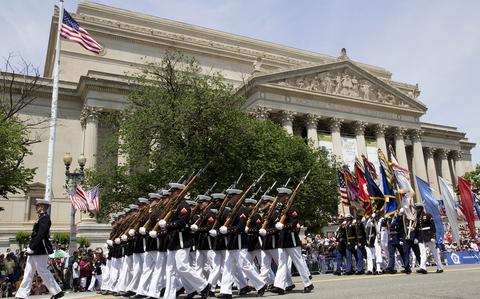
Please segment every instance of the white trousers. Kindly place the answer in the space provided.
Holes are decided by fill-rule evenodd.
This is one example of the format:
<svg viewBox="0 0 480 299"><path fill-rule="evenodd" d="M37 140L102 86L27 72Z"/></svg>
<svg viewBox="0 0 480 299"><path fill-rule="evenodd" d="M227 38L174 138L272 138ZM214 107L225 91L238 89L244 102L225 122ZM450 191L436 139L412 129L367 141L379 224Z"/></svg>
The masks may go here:
<svg viewBox="0 0 480 299"><path fill-rule="evenodd" d="M211 291L215 292L216 287L217 285L221 280L223 269L224 262L225 260L226 250L222 250L214 251L212 250L213 254L212 259L212 270L209 275L208 278L208 282L211 286Z"/></svg>
<svg viewBox="0 0 480 299"><path fill-rule="evenodd" d="M252 259L252 261L255 256L260 266L260 276L263 281L267 284L269 285L274 283L275 274L271 268L272 259L274 259L270 251L260 250L255 250L251 252L250 252ZM278 252L277 254L274 255L278 255Z"/></svg>
<svg viewBox="0 0 480 299"><path fill-rule="evenodd" d="M136 293L139 295L147 296L148 293L151 280L152 274L156 265L156 260L158 252L158 251L154 250L156 251L147 251L143 254L143 258L142 273Z"/></svg>
<svg viewBox="0 0 480 299"><path fill-rule="evenodd" d="M114 288L118 280L122 263L122 258L112 258L109 273L108 285L105 286L105 290L112 291L113 291Z"/></svg>
<svg viewBox="0 0 480 299"><path fill-rule="evenodd" d="M440 258L438 250L434 242L427 242L423 243L419 243L420 255L420 260L421 258L420 264L420 268L424 270L426 270L427 252L426 247L428 246L430 249L430 251L434 258L435 262L437 265L437 269L442 270L444 269L443 265Z"/></svg>
<svg viewBox="0 0 480 299"><path fill-rule="evenodd" d="M182 249L170 251L170 250L167 251L166 274L166 288L164 298L171 299L175 299L176 297L175 279L178 278L184 286L188 285L195 290L200 293L207 285L207 281L199 276L194 272L190 266L189 261L189 254L190 248L186 249Z"/></svg>
<svg viewBox="0 0 480 299"><path fill-rule="evenodd" d="M132 276L129 284L127 287L127 291L131 291L136 293L137 290L139 285L140 279L142 274L143 260L143 253L134 253L133 256L133 267Z"/></svg>
<svg viewBox="0 0 480 299"><path fill-rule="evenodd" d="M298 272L302 279L304 286L306 287L312 284L310 278L310 273L308 267L304 258L301 252L301 247L297 246L298 247L286 248L278 248L279 255L278 262L278 267L276 275L274 282L274 286L285 290L288 285L288 272L292 270L288 266L289 263L288 258L290 257Z"/></svg>
<svg viewBox="0 0 480 299"><path fill-rule="evenodd" d="M209 253L213 250L198 250L198 248L195 252L195 260L192 264L192 268L196 271L198 275L202 277L207 278L212 270L212 266L213 254Z"/></svg>
<svg viewBox="0 0 480 299"><path fill-rule="evenodd" d="M127 291L127 287L129 283L132 276L131 271L133 263L133 259L132 255L128 256L124 256L120 272L118 281L114 288L114 292L125 292Z"/></svg>
<svg viewBox="0 0 480 299"><path fill-rule="evenodd" d="M62 291L51 272L47 268L48 259L48 255L29 255L27 259L22 282L17 292L15 297L20 298L27 298L30 292L32 283L33 277L36 271L41 278L44 284L52 295L57 294Z"/></svg>
<svg viewBox="0 0 480 299"><path fill-rule="evenodd" d="M150 281L150 283L147 294L148 297L160 298L161 289L165 288L165 283L166 275L165 271L166 267L166 258L167 252L157 252L156 258L154 267Z"/></svg>
<svg viewBox="0 0 480 299"><path fill-rule="evenodd" d="M257 270L249 258L248 249L241 249L239 250L227 250L226 252L220 292L223 294L232 294L232 283L234 283L234 275L237 274L237 279L244 274L253 285L256 290L261 289L265 284ZM238 286L241 288L242 286Z"/></svg>
<svg viewBox="0 0 480 299"><path fill-rule="evenodd" d="M109 278L111 263L111 259L107 259L106 261L106 265L104 266L102 266L102 279L103 281L101 289L104 290L105 290L105 286L107 286L109 282Z"/></svg>

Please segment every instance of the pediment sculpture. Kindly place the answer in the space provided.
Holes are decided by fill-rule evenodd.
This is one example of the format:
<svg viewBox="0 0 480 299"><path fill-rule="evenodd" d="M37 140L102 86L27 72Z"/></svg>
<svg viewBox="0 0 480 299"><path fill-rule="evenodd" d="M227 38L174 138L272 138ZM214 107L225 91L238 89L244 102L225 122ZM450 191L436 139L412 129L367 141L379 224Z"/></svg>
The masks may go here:
<svg viewBox="0 0 480 299"><path fill-rule="evenodd" d="M396 95L392 94L384 89L373 83L369 80L361 77L348 68L322 72L318 73L288 78L273 83L322 93L349 97L374 102L403 107L410 107L410 105Z"/></svg>

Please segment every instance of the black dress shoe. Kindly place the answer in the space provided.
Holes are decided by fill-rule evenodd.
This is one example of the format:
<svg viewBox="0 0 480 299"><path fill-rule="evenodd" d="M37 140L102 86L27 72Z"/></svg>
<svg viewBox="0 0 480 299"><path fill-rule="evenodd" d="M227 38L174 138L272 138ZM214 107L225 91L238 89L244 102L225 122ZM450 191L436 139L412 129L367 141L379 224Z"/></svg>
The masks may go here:
<svg viewBox="0 0 480 299"><path fill-rule="evenodd" d="M134 293L136 292L130 291L128 291L121 296L126 297L130 297L136 294Z"/></svg>
<svg viewBox="0 0 480 299"><path fill-rule="evenodd" d="M209 291L208 292L208 297L216 297L215 292Z"/></svg>
<svg viewBox="0 0 480 299"><path fill-rule="evenodd" d="M357 275L363 275L364 273L364 271L358 271L354 274Z"/></svg>
<svg viewBox="0 0 480 299"><path fill-rule="evenodd" d="M160 297L163 297L165 292L165 288L164 288L162 289L161 289L160 293Z"/></svg>
<svg viewBox="0 0 480 299"><path fill-rule="evenodd" d="M393 269L386 269L386 271L385 272L389 274L396 274L397 272L397 270Z"/></svg>
<svg viewBox="0 0 480 299"><path fill-rule="evenodd" d="M374 273L372 271L368 271L367 270L366 275L371 275Z"/></svg>
<svg viewBox="0 0 480 299"><path fill-rule="evenodd" d="M265 284L262 288L258 290L256 296L259 297L263 296L264 295L267 288L267 284Z"/></svg>
<svg viewBox="0 0 480 299"><path fill-rule="evenodd" d="M217 297L217 298L230 299L232 298L232 295L230 294L219 294Z"/></svg>
<svg viewBox="0 0 480 299"><path fill-rule="evenodd" d="M341 272L337 271L336 271L332 274L339 276L341 276Z"/></svg>
<svg viewBox="0 0 480 299"><path fill-rule="evenodd" d="M422 274L427 274L429 273L425 270L423 269L419 269L415 272Z"/></svg>
<svg viewBox="0 0 480 299"><path fill-rule="evenodd" d="M289 292L290 291L291 291L296 287L295 284L293 284L291 285L286 287L285 291Z"/></svg>
<svg viewBox="0 0 480 299"><path fill-rule="evenodd" d="M137 294L135 295L134 295L128 298L133 299L142 299L148 297L143 295Z"/></svg>
<svg viewBox="0 0 480 299"><path fill-rule="evenodd" d="M193 299L195 295L199 294L195 291L189 294L184 298L188 299Z"/></svg>
<svg viewBox="0 0 480 299"><path fill-rule="evenodd" d="M304 288L303 294L304 293L310 293L314 288L313 284L312 284L308 286Z"/></svg>
<svg viewBox="0 0 480 299"><path fill-rule="evenodd" d="M352 271L347 271L349 272L345 272L345 275L352 275L355 273Z"/></svg>
<svg viewBox="0 0 480 299"><path fill-rule="evenodd" d="M211 286L210 284L206 284L208 285L202 290L200 294L202 299L204 299L208 298L210 292Z"/></svg>
<svg viewBox="0 0 480 299"><path fill-rule="evenodd" d="M400 272L408 275L409 273L410 275L412 271L411 270L411 269L405 269Z"/></svg>
<svg viewBox="0 0 480 299"><path fill-rule="evenodd" d="M442 269L438 269L437 268L436 273L442 273L445 271Z"/></svg>
<svg viewBox="0 0 480 299"><path fill-rule="evenodd" d="M62 291L60 291L60 292L50 297L50 299L56 299L60 298L64 296L64 292Z"/></svg>
<svg viewBox="0 0 480 299"><path fill-rule="evenodd" d="M273 287L271 291L270 289L270 292L275 293L280 295L284 295L285 294L285 290L282 289L277 287L274 287L274 289Z"/></svg>
<svg viewBox="0 0 480 299"><path fill-rule="evenodd" d="M245 295L251 292L252 291L249 286L248 286L241 288L239 291L239 295L242 296L240 295Z"/></svg>
<svg viewBox="0 0 480 299"><path fill-rule="evenodd" d="M181 287L178 291L177 289L176 296L176 297L180 297L178 296L182 294L186 291L185 290L183 286L182 289Z"/></svg>
<svg viewBox="0 0 480 299"><path fill-rule="evenodd" d="M123 295L123 292L114 292L113 295L114 296L118 297Z"/></svg>

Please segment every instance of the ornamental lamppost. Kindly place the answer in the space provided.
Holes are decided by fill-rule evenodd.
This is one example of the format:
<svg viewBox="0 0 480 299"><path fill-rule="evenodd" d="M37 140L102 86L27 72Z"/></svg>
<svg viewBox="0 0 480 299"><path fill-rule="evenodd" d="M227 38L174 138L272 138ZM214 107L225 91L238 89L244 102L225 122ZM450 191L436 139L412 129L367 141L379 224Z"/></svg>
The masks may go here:
<svg viewBox="0 0 480 299"><path fill-rule="evenodd" d="M65 182L66 180L65 188L69 194L77 192L76 191L78 184L83 182L84 178L84 167L86 163L86 158L82 153L77 160L80 167L80 169L77 173L77 169L70 173L70 167L73 159L70 153L66 153L63 158L64 163L66 168L65 175ZM69 252L72 256L76 249L77 245L76 238L75 209L72 203L71 208L70 235Z"/></svg>

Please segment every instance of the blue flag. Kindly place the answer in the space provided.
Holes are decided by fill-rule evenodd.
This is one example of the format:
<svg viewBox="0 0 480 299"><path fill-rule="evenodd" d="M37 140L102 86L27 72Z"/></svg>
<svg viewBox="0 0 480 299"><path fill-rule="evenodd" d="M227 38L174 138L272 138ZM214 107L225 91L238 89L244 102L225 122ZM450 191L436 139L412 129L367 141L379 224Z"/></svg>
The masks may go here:
<svg viewBox="0 0 480 299"><path fill-rule="evenodd" d="M417 176L416 175L416 179L419 191L421 197L427 213L431 214L435 223L436 235L436 243L439 248L443 250L444 230L443 225L440 213L438 200L433 197L432 190L427 182L426 182Z"/></svg>
<svg viewBox="0 0 480 299"><path fill-rule="evenodd" d="M473 201L474 207L476 211L478 217L480 220L480 208L477 202L478 199L476 195L474 193L473 196L474 201L473 199Z"/></svg>
<svg viewBox="0 0 480 299"><path fill-rule="evenodd" d="M368 166L366 158L364 158L365 176L365 177L367 184L368 194L369 192L370 200L374 202L373 203L374 211L378 211L383 210L385 202L384 197L384 195L380 189L375 182L371 173Z"/></svg>
<svg viewBox="0 0 480 299"><path fill-rule="evenodd" d="M385 216L389 216L393 214L397 211L397 203L394 191L389 182L384 168L383 169L383 165L380 165L380 171L382 179L382 183L384 196L386 202L384 211L385 215Z"/></svg>

